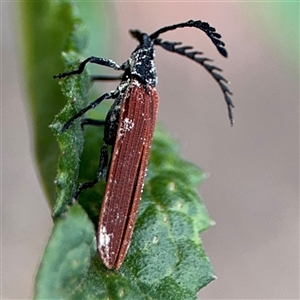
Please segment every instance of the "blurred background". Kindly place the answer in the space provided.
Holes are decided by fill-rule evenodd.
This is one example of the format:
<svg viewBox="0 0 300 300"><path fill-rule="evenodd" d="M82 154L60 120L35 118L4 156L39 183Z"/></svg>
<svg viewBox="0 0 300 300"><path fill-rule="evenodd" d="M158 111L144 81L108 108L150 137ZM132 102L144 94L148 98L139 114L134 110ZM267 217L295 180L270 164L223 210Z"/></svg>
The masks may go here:
<svg viewBox="0 0 300 300"><path fill-rule="evenodd" d="M202 67L184 58L157 48L156 59L159 81L157 88L160 96L159 120L180 143L183 157L204 169L211 177L198 189L216 226L203 233L201 237L218 279L200 291L199 299L299 299L299 3L294 2L227 2L122 2L107 3L109 13L101 13L103 23L111 39L108 49L89 54L113 59L119 63L124 63L137 44L129 35L128 29L137 29L150 33L163 26L193 19L207 21L221 33L229 54L229 59L222 58L204 34L192 29L178 30L162 36L165 40L182 41L184 45L194 45L195 49L203 51L206 57L214 58L214 64L223 69L223 74L231 83L230 88L233 93L235 126L231 128L222 94L217 85ZM51 213L40 185L34 158L30 119L22 77L22 62L18 56L21 51L15 37L18 26L16 6L8 2L1 2L2 16L2 104L2 228L2 299L30 299L33 294L33 281L52 226ZM96 3L85 3L80 6L94 5L95 10L104 8Z"/></svg>

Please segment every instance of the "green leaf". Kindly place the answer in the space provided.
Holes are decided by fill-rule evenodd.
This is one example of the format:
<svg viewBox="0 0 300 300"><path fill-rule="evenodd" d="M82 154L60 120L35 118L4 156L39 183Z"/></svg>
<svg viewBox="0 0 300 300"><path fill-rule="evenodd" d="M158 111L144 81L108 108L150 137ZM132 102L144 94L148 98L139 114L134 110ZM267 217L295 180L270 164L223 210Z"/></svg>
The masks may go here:
<svg viewBox="0 0 300 300"><path fill-rule="evenodd" d="M83 221L90 224L85 226L93 227L90 222L86 222L86 216L77 214L77 226L72 227L75 220L71 214L71 209L75 206L78 211L80 205L73 205L63 217L57 219L51 238L45 252L37 279L37 290L35 299L42 299L41 295L46 295L50 290L51 299L59 298L66 299L196 299L196 293L204 286L214 279L212 268L199 240L198 233L208 228L212 223L203 205L199 200L195 187L191 182L203 181L204 175L199 169L179 158L174 141L160 130L156 130L151 155L149 169L152 169L146 180L138 217L131 244L126 258L121 268L118 272L107 270L100 260L94 246L91 256L84 259L92 263L81 272L74 272L70 269L66 269L62 276L55 276L55 280L49 280L51 273L48 267L59 264L59 268L70 264L66 251L58 251L53 245L67 247L72 244L74 240L81 244L86 244L86 238L83 229L78 228ZM61 222L68 222L68 218L72 218L69 224L71 232L61 233ZM98 195L94 198L102 199L100 189L96 188L91 192L85 192L87 198L91 194ZM161 150L170 148L170 153L166 153L165 160L161 160ZM159 174L154 174L155 165L160 168ZM70 281L63 278L69 271ZM184 171L178 170L178 166L182 166ZM59 294L51 294L54 290ZM86 201L85 196L80 201Z"/></svg>
<svg viewBox="0 0 300 300"><path fill-rule="evenodd" d="M35 299L196 299L197 291L214 279L212 268L199 240L199 233L210 227L213 223L197 193L197 186L205 180L205 174L195 166L179 157L177 143L161 129L156 127L140 209L130 248L123 264L118 272L106 269L96 253L94 228L97 226L105 182L101 182L91 189L81 193L77 203L72 203L72 198L79 182L95 179L103 135L103 128L87 128L83 133L78 120L65 133L61 132L62 126L78 111L86 105L90 85L87 72L58 81L52 81L51 76L65 70L76 68L79 60L85 58L84 52L87 40L86 30L74 5L64 2L46 2L41 4L22 3L23 18L31 21L26 23L25 32L36 32L35 43L28 36L30 48L27 54L31 60L27 65L29 92L32 102L32 112L37 115L34 120L36 128L35 136L41 172L53 211L55 224L36 278ZM104 119L108 106L102 103L99 110L90 111L93 118ZM51 51L53 47L62 49L64 66L59 67L59 51L55 49L55 59ZM56 186L56 199L54 204L53 171L53 165L57 165ZM52 122L51 128L60 148L55 150L54 139L48 135L48 126ZM44 17L31 20L34 14L39 15L42 10ZM46 79L43 74L48 67L52 71ZM53 122L48 119L48 114L56 115ZM53 36L53 45L47 42ZM61 94L55 91L61 85ZM36 66L32 74L31 64ZM39 100L43 103L33 107ZM62 110L62 103L67 103Z"/></svg>
<svg viewBox="0 0 300 300"><path fill-rule="evenodd" d="M47 195L50 206L53 207L56 196L56 192L54 186L54 179L57 173L57 165L59 150L57 143L49 127L53 119L54 115L58 113L66 102L66 99L61 92L61 88L52 77L63 69L65 64L60 58L62 49L73 51L73 59L72 63L76 62L80 57L74 53L82 52L87 43L87 36L75 9L70 3L45 1L46 2L19 2L19 17L21 24L19 35L19 46L24 68L25 82L29 101L29 105L33 126L32 125L35 155L42 182Z"/></svg>
<svg viewBox="0 0 300 300"><path fill-rule="evenodd" d="M91 261L96 251L95 234L93 225L84 210L77 203L68 208L67 212L56 222L51 234L51 236L44 254L43 260L38 272L36 279L35 294L35 299L70 299L77 289L84 281L91 267Z"/></svg>
<svg viewBox="0 0 300 300"><path fill-rule="evenodd" d="M56 116L54 121L50 126L54 133L58 142L61 152L58 165L58 173L55 181L57 189L57 198L53 210L53 216L56 217L65 211L65 205L69 203L76 191L76 184L78 177L81 156L83 148L83 132L80 124L80 120L76 121L69 129L62 133L61 131L64 124L82 108L83 104L86 103L87 88L89 84L89 77L86 71L82 75L70 77L65 80L61 83L63 93L68 99L68 103L60 113ZM63 53L63 56L67 66L71 66L78 61L79 54L76 52L71 50Z"/></svg>

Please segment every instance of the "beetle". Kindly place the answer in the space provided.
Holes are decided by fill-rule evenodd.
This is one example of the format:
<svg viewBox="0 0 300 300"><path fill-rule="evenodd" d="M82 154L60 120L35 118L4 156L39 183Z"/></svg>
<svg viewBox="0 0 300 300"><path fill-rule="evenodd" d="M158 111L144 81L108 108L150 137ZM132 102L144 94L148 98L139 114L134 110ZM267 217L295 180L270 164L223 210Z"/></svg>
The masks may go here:
<svg viewBox="0 0 300 300"><path fill-rule="evenodd" d="M62 131L66 130L79 118L106 99L113 99L114 101L108 113L105 122L86 118L82 120L82 125L104 125L104 144L101 150L99 166L95 180L80 184L74 198L76 199L82 190L92 187L99 181L104 178L108 170L106 181L106 186L98 224L97 245L99 254L106 267L110 269L114 268L118 270L122 264L128 249L135 224L143 188L154 131L159 99L156 89L157 81L156 68L154 62L155 53L154 46L160 46L164 49L184 56L202 65L218 83L223 93L227 105L230 122L233 126L232 108L234 107L230 97L231 93L226 84L229 82L217 72L222 70L207 63L211 59L200 57L203 52L195 51L187 51L194 47L188 46L181 46L182 43L164 41L158 37L164 33L178 28L191 27L199 29L205 33L216 47L220 54L227 58L227 52L219 34L206 22L192 20L164 27L149 35L138 30L130 30L131 36L140 42L127 61L120 65L109 59L91 56L80 63L77 69L54 76L54 78L62 78L82 73L87 63L92 63L108 67L123 72L121 76L112 77L104 76L97 76L93 79L106 80L121 80L115 91L105 93L80 111L63 126ZM108 146L112 146L110 161L108 153Z"/></svg>

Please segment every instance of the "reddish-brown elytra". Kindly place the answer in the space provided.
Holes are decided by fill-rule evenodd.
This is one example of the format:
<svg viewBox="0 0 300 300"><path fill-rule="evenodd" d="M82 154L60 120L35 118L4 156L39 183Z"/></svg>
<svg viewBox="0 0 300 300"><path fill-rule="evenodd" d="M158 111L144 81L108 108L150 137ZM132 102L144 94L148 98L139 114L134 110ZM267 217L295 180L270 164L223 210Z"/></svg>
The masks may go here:
<svg viewBox="0 0 300 300"><path fill-rule="evenodd" d="M132 36L138 40L139 44L127 61L120 65L111 60L92 56L84 60L76 70L56 75L55 78L62 78L76 74L81 74L88 62L106 66L123 72L122 76L113 77L99 76L92 77L96 80L121 80L115 91L103 95L81 110L64 125L62 131L67 130L73 122L90 109L96 106L106 99L115 99L109 111L105 121L86 119L81 120L83 125L104 125L104 144L101 150L100 161L97 177L92 181L81 184L73 198L77 198L81 191L93 186L104 177L108 167L108 173L105 191L99 221L97 238L98 252L103 262L109 269L114 268L118 270L122 264L128 249L135 224L144 183L155 124L158 106L158 95L156 90L157 78L154 60L154 45L158 45L166 50L180 54L202 65L213 77L218 83L223 93L227 104L230 121L233 125L232 108L233 104L229 96L231 92L226 85L227 80L218 73L220 69L207 63L211 59L199 57L202 53L198 51L186 51L193 48L189 46L183 46L178 42L168 42L158 38L162 33L179 28L188 27L193 27L204 31L223 56L227 57L227 52L224 48L225 44L220 40L221 36L206 22L192 20L187 22L164 27L149 35L136 30L130 32ZM109 163L107 146L112 146L112 152Z"/></svg>
<svg viewBox="0 0 300 300"><path fill-rule="evenodd" d="M98 250L107 267L119 269L124 259L130 242L138 211L141 195L146 174L146 171L153 135L158 106L158 96L156 90L149 86L147 92L136 79L132 79L124 97L124 104L120 115L120 119L110 167L101 211L98 230Z"/></svg>

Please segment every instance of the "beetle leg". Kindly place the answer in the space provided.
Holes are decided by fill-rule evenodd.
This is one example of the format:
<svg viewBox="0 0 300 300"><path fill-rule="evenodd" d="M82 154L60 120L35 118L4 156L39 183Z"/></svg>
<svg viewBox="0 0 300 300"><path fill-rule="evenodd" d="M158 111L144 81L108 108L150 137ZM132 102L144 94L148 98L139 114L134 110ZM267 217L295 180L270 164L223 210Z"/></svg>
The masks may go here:
<svg viewBox="0 0 300 300"><path fill-rule="evenodd" d="M108 159L108 157L107 144L104 144L100 152L100 160L98 169L97 173L97 177L94 180L86 182L80 184L74 196L75 199L77 199L80 193L84 190L92 187L102 179L105 175L107 171Z"/></svg>
<svg viewBox="0 0 300 300"><path fill-rule="evenodd" d="M102 102L103 100L108 99L115 98L114 92L112 93L106 93L98 98L87 106L79 111L79 112L74 116L63 126L62 131L63 132L69 128L73 123L76 120L89 110L94 108Z"/></svg>
<svg viewBox="0 0 300 300"><path fill-rule="evenodd" d="M92 63L109 67L116 70L123 70L123 66L120 66L115 62L109 59L100 58L92 56L90 57L89 57L79 64L78 68L72 71L61 73L60 73L57 75L53 76L53 78L64 78L73 75L77 74L81 74L84 70L87 63Z"/></svg>
<svg viewBox="0 0 300 300"><path fill-rule="evenodd" d="M98 120L87 118L85 118L81 120L81 125L82 131L86 125L97 126L103 126L105 125L105 121L103 120Z"/></svg>

